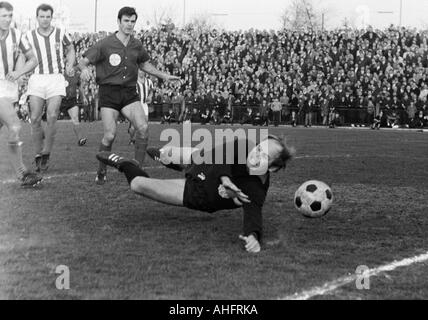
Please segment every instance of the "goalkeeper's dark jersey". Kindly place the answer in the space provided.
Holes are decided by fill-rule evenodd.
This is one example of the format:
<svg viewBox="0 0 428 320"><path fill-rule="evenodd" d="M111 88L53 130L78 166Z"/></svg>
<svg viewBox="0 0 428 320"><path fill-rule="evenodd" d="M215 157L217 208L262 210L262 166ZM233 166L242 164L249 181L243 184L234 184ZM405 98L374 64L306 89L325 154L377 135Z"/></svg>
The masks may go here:
<svg viewBox="0 0 428 320"><path fill-rule="evenodd" d="M208 153L204 155L204 158L211 158L213 163L215 162L216 153L220 152L218 148L223 148L223 164L203 164L198 165L194 164L187 169L186 174L186 184L184 196L184 205L191 209L198 210L211 213L219 211L240 208L232 199L226 199L221 196L219 192L219 188L221 184L220 178L226 176L249 197L251 203L243 205L244 215L244 235L248 236L249 234L254 233L260 238L262 234L262 208L265 201L269 185L269 175L265 183L257 176L250 175L246 164L240 164L239 161L247 158L248 152L254 145L246 149L245 156L239 159L238 146L241 141L235 140L233 147L234 151L233 164L226 164L226 156L227 144L217 146Z"/></svg>

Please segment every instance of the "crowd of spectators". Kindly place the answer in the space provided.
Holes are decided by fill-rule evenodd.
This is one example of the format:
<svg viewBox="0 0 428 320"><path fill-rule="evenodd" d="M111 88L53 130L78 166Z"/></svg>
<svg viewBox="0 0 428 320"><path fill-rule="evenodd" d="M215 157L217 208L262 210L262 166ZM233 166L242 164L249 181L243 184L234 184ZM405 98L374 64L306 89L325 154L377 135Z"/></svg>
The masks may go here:
<svg viewBox="0 0 428 320"><path fill-rule="evenodd" d="M286 123L293 125L329 125L333 127L338 125L371 126L377 116L381 126L398 127L422 127L428 125L428 32L390 26L387 30L336 30L319 32L265 31L254 30L229 32L216 30L202 31L190 29L163 28L141 31L138 35L158 69L180 76L183 80L179 86L154 79L155 87L150 110L154 118L163 119L172 113L174 121L191 121L207 123L248 123L264 125ZM75 34L74 39L79 60L85 50L108 33ZM91 80L86 91L90 103L95 105L98 93L95 81Z"/></svg>

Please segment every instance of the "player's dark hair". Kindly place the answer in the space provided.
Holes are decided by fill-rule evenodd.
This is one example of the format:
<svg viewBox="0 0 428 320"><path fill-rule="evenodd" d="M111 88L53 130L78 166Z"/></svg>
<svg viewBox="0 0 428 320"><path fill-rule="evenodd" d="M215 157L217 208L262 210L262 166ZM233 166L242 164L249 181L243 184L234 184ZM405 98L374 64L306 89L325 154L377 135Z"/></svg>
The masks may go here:
<svg viewBox="0 0 428 320"><path fill-rule="evenodd" d="M136 19L138 19L138 15L135 8L129 7L124 7L119 11L118 15L118 19L121 21L123 16L126 16L131 17L135 15L136 17Z"/></svg>
<svg viewBox="0 0 428 320"><path fill-rule="evenodd" d="M51 11L51 15L53 16L54 10L52 6L48 4L41 4L41 5L37 7L36 12L36 16L38 16L40 10L41 11Z"/></svg>
<svg viewBox="0 0 428 320"><path fill-rule="evenodd" d="M7 10L8 11L13 11L13 6L8 2L0 2L0 9L2 9L2 8Z"/></svg>
<svg viewBox="0 0 428 320"><path fill-rule="evenodd" d="M274 135L269 135L267 140L273 140L277 142L281 147L281 151L277 156L270 166L272 168L276 168L275 172L286 168L287 164L293 157L295 153L295 149L291 147L286 144L285 138L280 138Z"/></svg>

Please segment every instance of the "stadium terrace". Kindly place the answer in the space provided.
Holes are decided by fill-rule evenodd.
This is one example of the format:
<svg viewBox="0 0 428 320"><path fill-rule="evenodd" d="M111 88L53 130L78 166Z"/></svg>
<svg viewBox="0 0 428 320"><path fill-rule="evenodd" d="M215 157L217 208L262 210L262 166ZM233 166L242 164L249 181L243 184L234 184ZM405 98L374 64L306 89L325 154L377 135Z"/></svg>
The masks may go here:
<svg viewBox="0 0 428 320"><path fill-rule="evenodd" d="M337 30L315 33L286 30L277 32L256 31L226 32L217 30L169 29L164 28L143 30L137 35L150 53L154 65L182 78L182 84L178 86L153 79L155 91L150 105L150 120L168 123L189 121L193 123L214 124L229 123L267 125L286 124L296 126L324 125L341 126L348 125L368 127L374 123L377 116L380 127L397 127L423 128L428 126L428 87L427 32L404 28L393 27L383 30ZM89 104L82 107L82 119L89 122L98 119L98 91L93 70L93 79L86 85L85 94ZM74 42L79 60L85 50L98 40L107 36L106 31L93 34L73 34ZM21 92L27 91L24 83ZM22 112L25 118L25 108L21 108Z"/></svg>

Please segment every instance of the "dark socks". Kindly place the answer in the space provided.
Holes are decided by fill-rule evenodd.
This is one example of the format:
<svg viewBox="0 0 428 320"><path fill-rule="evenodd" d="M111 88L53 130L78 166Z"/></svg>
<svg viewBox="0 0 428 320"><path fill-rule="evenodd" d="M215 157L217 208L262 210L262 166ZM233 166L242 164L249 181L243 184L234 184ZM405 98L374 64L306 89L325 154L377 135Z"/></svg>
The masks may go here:
<svg viewBox="0 0 428 320"><path fill-rule="evenodd" d="M129 184L137 177L144 177L149 178L148 174L141 169L135 164L128 162L127 162L120 166L120 171L124 173L127 179Z"/></svg>

